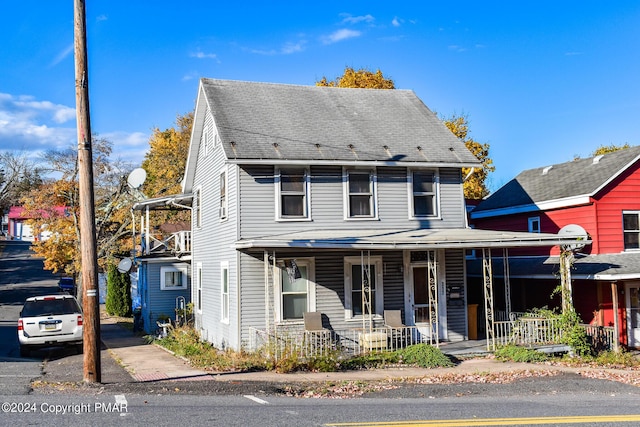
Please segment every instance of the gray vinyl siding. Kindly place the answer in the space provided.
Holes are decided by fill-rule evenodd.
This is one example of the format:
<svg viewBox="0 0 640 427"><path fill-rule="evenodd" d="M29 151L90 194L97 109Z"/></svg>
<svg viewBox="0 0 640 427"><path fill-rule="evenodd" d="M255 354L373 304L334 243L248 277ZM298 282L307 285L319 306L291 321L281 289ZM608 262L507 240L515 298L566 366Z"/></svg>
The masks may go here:
<svg viewBox="0 0 640 427"><path fill-rule="evenodd" d="M377 167L377 189L376 194L378 218L367 220L345 220L344 209L344 199L341 166L311 166L311 183L310 187L311 209L310 220L288 221L277 221L276 216L276 191L274 181L274 166L252 166L240 167L240 237L249 238L279 233L301 231L311 228L320 229L415 228L459 228L465 225L460 169L444 168L440 170L439 201L441 215L437 218L429 219L410 219L409 214L409 190L407 182L407 169L402 167Z"/></svg>
<svg viewBox="0 0 640 427"><path fill-rule="evenodd" d="M463 250L451 249L445 251L446 286L447 306L447 315L448 341L461 341L467 339L467 308L465 303L466 299L465 266L465 255ZM460 292L460 298L451 298L452 288Z"/></svg>
<svg viewBox="0 0 640 427"><path fill-rule="evenodd" d="M237 166L228 165L219 144L211 146L207 156L204 152L204 144L201 144L197 167L193 186L194 190L200 189L202 199L195 202L202 203L200 207L202 217L201 226L197 228L195 218L192 218L192 262L194 274L199 262L202 266L202 313L196 313L196 327L204 339L221 348L231 347L236 348L239 344L237 268L237 252L231 247L237 239L238 210L237 205ZM229 323L222 322L221 289L221 264L224 260L229 263ZM227 220L221 220L219 216L220 190L220 172L226 170L227 180ZM215 128L211 115L207 113L205 123L212 135Z"/></svg>

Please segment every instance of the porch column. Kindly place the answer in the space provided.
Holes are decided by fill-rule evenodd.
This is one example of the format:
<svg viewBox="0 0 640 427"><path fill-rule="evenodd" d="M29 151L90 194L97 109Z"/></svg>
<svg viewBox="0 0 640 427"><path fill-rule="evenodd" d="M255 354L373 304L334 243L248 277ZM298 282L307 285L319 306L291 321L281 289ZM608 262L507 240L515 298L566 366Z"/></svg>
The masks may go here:
<svg viewBox="0 0 640 427"><path fill-rule="evenodd" d="M612 300L612 304L614 323L614 336L613 349L616 353L619 352L619 345L620 341L619 330L619 318L618 313L619 309L618 294L618 289L617 282L613 281L611 283Z"/></svg>
<svg viewBox="0 0 640 427"><path fill-rule="evenodd" d="M573 262L574 256L572 251L561 248L560 261L561 286L562 306L562 312L565 313L573 309L572 296L571 274L570 270Z"/></svg>
<svg viewBox="0 0 640 427"><path fill-rule="evenodd" d="M510 315L511 311L510 280L509 261L508 248L503 248L503 268L504 286L505 304L505 308L507 317Z"/></svg>
<svg viewBox="0 0 640 427"><path fill-rule="evenodd" d="M491 252L490 248L483 248L483 276L484 282L485 316L485 323L487 346L487 351L495 351L495 336L494 323L493 300L493 285L492 281L493 277L492 273Z"/></svg>

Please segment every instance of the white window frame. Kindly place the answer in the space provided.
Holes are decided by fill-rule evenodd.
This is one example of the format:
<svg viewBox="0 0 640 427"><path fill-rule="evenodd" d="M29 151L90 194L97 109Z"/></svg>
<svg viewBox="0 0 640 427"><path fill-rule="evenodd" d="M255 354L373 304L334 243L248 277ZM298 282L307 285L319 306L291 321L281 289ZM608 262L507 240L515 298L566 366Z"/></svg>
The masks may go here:
<svg viewBox="0 0 640 427"><path fill-rule="evenodd" d="M349 221L368 220L378 220L377 195L377 173L375 169L349 169L345 168L343 171L343 205L344 219ZM352 216L351 213L349 179L351 174L365 174L365 173L369 174L370 215L362 216ZM354 193L358 195L363 193Z"/></svg>
<svg viewBox="0 0 640 427"><path fill-rule="evenodd" d="M202 228L202 198L203 200L202 193L202 189L200 186L196 188L195 195L194 200L195 198L195 205L193 209L193 218L194 216L193 222L196 228Z"/></svg>
<svg viewBox="0 0 640 427"><path fill-rule="evenodd" d="M533 233L541 233L541 224L540 217L538 216L536 217L529 217L528 220L528 232ZM536 223L537 225L537 230L535 227Z"/></svg>
<svg viewBox="0 0 640 427"><path fill-rule="evenodd" d="M409 169L407 172L407 182L409 205L409 218L414 219L430 218L431 219L440 217L440 186L439 169ZM413 185L414 181L414 173L422 173L433 173L433 185L434 187L433 192L424 192L414 193ZM416 215L415 210L415 195L433 195L433 214L429 215Z"/></svg>
<svg viewBox="0 0 640 427"><path fill-rule="evenodd" d="M290 168L276 168L274 177L276 201L275 200L276 210L276 221L307 221L311 220L311 208L310 203L311 197L310 193L311 189L310 180L310 169L307 167L292 167ZM302 169L304 174L303 181L303 212L303 216L287 216L283 215L283 211L282 196L288 194L282 191L282 178L281 180L282 173L294 169Z"/></svg>
<svg viewBox="0 0 640 427"><path fill-rule="evenodd" d="M378 319L382 319L384 310L383 275L383 263L382 256L372 256L363 258L359 256L348 256L344 258L344 272L345 320L358 320L362 321L363 315L353 315L352 288L352 266L363 266L362 262L370 261L369 265L375 265L375 303L376 311L371 318Z"/></svg>
<svg viewBox="0 0 640 427"><path fill-rule="evenodd" d="M228 175L226 169L222 169L218 175L219 177L219 217L220 221L228 220ZM222 190L223 186L224 183L224 195L222 194Z"/></svg>
<svg viewBox="0 0 640 427"><path fill-rule="evenodd" d="M207 127L205 126L203 130L202 136L202 140L204 155L206 158L210 153L210 137L209 132Z"/></svg>
<svg viewBox="0 0 640 427"><path fill-rule="evenodd" d="M638 217L639 227L640 229L640 211L632 210L624 210L622 213L622 219L623 241L622 239L623 247L623 251L628 252L635 252L640 251L640 246L635 248L625 248L625 241L624 237L626 233L630 233L634 232L638 234L640 240L640 230L626 229L624 227L624 215L634 215Z"/></svg>
<svg viewBox="0 0 640 427"><path fill-rule="evenodd" d="M196 313L202 314L202 306L203 306L202 302L203 297L202 293L203 285L203 268L202 263L196 263L196 274L195 299L194 297Z"/></svg>
<svg viewBox="0 0 640 427"><path fill-rule="evenodd" d="M316 294L315 271L315 258L309 257L310 258L288 258L278 260L278 268L276 270L275 281L278 285L275 289L274 295L275 301L274 307L276 316L276 321L279 323L302 323L304 319L284 319L283 311L283 302L282 279L283 275L287 274L285 266L285 261L292 259L294 259L298 266L305 266L307 270L307 311L312 312L316 311Z"/></svg>
<svg viewBox="0 0 640 427"><path fill-rule="evenodd" d="M230 303L229 292L229 261L222 261L220 264L220 279L221 301L221 322L228 324L229 322ZM226 285L226 292L225 289L225 283Z"/></svg>
<svg viewBox="0 0 640 427"><path fill-rule="evenodd" d="M160 271L160 286L161 290L165 291L176 290L183 290L187 289L188 276L187 273L187 267L161 266ZM166 277L167 273L172 273L180 278L180 285L176 286L167 283Z"/></svg>

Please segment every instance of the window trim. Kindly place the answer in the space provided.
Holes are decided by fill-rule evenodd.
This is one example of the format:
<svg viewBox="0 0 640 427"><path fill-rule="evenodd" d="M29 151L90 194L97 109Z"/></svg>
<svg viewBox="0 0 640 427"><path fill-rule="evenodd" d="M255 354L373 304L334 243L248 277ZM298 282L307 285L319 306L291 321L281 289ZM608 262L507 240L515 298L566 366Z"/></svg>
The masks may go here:
<svg viewBox="0 0 640 427"><path fill-rule="evenodd" d="M202 187L198 186L195 191L195 205L193 208L193 222L196 228L202 228Z"/></svg>
<svg viewBox="0 0 640 427"><path fill-rule="evenodd" d="M224 221L228 219L228 174L226 168L223 168L218 175L219 177L219 217L220 221ZM223 196L222 190L223 186L222 185L223 181L225 191Z"/></svg>
<svg viewBox="0 0 640 427"><path fill-rule="evenodd" d="M221 322L224 323L229 324L230 314L230 301L229 278L230 280L229 271L229 261L220 261L220 280L221 302ZM224 287L226 277L226 293Z"/></svg>
<svg viewBox="0 0 640 427"><path fill-rule="evenodd" d="M363 221L378 220L377 182L377 170L374 168L343 168L343 174L342 178L343 184L343 207L344 219L348 221ZM351 173L358 174L369 173L370 203L370 207L371 211L370 215L364 216L351 216L350 211L350 198L351 194L349 188L349 178Z"/></svg>
<svg viewBox="0 0 640 427"><path fill-rule="evenodd" d="M437 219L441 217L440 204L440 178L438 169L430 168L425 169L407 169L407 184L409 204L409 219ZM414 177L414 173L418 173L420 172L426 172L433 173L433 184L434 188L433 193L433 202L435 205L433 208L434 213L431 215L416 215L415 210L415 194L413 190Z"/></svg>
<svg viewBox="0 0 640 427"><path fill-rule="evenodd" d="M203 268L202 263L198 262L200 263L196 263L196 276L195 303L195 308L197 313L200 314L202 313L203 299L202 291L203 287Z"/></svg>
<svg viewBox="0 0 640 427"><path fill-rule="evenodd" d="M274 175L276 215L276 221L282 222L293 221L311 221L311 196L310 173L310 167L276 167ZM284 216L283 213L282 198L283 194L281 186L282 181L281 179L282 173L294 169L302 169L304 174L303 180L304 184L303 205L303 210L304 212L302 216Z"/></svg>
<svg viewBox="0 0 640 427"><path fill-rule="evenodd" d="M345 316L345 320L350 321L362 321L364 315L353 315L352 287L352 277L351 270L353 265L362 265L363 259L359 256L346 256L343 261L344 265L344 293L345 305L344 310ZM375 301L376 311L371 318L376 319L382 319L384 311L383 274L383 257L378 255L369 257L370 265L375 265L376 272L375 295Z"/></svg>
<svg viewBox="0 0 640 427"><path fill-rule="evenodd" d="M165 266L160 266L160 288L162 291L183 290L187 289L188 282L187 267ZM171 286L166 284L166 273L180 273L181 285L177 286Z"/></svg>
<svg viewBox="0 0 640 427"><path fill-rule="evenodd" d="M623 210L622 213L622 244L624 252L636 252L640 251L640 242L638 247L632 248L626 248L625 241L625 234L628 233L634 232L638 235L639 243L640 241L640 210ZM626 230L624 226L624 215L634 215L638 217L638 221L639 225L638 230Z"/></svg>
<svg viewBox="0 0 640 427"><path fill-rule="evenodd" d="M285 260L295 259L296 264L307 267L307 311L311 312L316 311L316 294L315 271L315 257L308 257L296 258L290 257L278 259L278 264L274 274L275 282L279 285L275 287L274 298L274 307L276 318L276 322L280 324L300 324L305 320L301 319L284 319L283 312L283 304L282 299L284 294L282 291L282 276L285 270L284 265Z"/></svg>
<svg viewBox="0 0 640 427"><path fill-rule="evenodd" d="M528 220L528 232L533 233L541 233L541 221L539 216L535 216L537 217L529 217ZM535 231L533 226L536 222L537 224L537 232L536 229Z"/></svg>

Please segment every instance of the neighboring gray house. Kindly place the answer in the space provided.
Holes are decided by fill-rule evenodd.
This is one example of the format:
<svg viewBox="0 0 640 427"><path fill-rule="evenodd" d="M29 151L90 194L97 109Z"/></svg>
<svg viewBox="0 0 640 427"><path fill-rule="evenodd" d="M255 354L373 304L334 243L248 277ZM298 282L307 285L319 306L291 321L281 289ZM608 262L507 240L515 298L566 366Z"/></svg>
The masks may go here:
<svg viewBox="0 0 640 427"><path fill-rule="evenodd" d="M480 163L411 90L351 89L203 79L199 86L190 146L182 192L193 195L192 220L192 300L194 304L195 326L202 338L219 347L237 349L248 345L252 331L302 326L304 312L322 312L323 327L337 331L362 329L364 317L381 327L384 310L401 310L405 324L423 327L423 333L435 335L438 340L462 341L468 337L465 268L465 249L472 248L548 246L571 239L545 234L495 232L467 229L462 183L462 167L480 167Z"/></svg>

